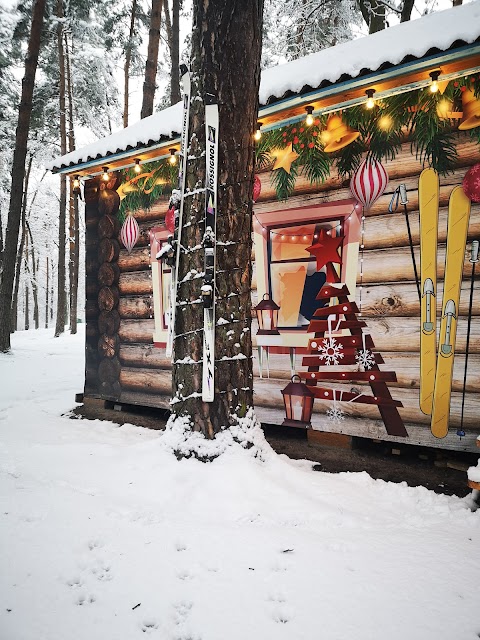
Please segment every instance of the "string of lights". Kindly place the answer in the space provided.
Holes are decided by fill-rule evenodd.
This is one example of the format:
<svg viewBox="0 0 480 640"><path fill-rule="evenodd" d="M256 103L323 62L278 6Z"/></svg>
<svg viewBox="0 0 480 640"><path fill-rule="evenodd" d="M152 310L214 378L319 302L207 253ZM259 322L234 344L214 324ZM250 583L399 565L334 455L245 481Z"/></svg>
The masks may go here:
<svg viewBox="0 0 480 640"><path fill-rule="evenodd" d="M289 233L284 230L280 231L275 231L264 225L260 221L256 213L253 211L253 215L257 224L261 227L263 231L268 232L272 235L280 236L280 239L283 240L290 238L292 242L296 242L297 239L302 239L306 241L309 237L316 239L319 235L315 233L311 234L303 234L298 232ZM355 206L354 206L351 212L347 215L343 221L343 224L347 223L353 215L357 210ZM334 224L326 230L326 234L330 235L332 231L338 227L338 223Z"/></svg>

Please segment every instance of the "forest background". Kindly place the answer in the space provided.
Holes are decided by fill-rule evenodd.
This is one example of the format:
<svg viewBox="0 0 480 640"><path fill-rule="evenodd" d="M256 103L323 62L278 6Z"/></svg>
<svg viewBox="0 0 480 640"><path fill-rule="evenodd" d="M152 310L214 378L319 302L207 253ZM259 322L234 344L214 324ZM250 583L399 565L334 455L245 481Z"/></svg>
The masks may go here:
<svg viewBox="0 0 480 640"><path fill-rule="evenodd" d="M16 133L32 18L39 0L12 1L0 0L0 285L3 305L9 307L11 331L51 326L59 336L68 326L73 334L84 317L83 239L84 235L83 202L73 191L69 179L49 174L44 167L50 160L107 135L180 100L179 63L190 59L192 12L191 0L120 0L113 4L95 0L46 0L39 41L37 70L34 78L32 104L25 165L22 175L18 241L9 256L5 248L9 213L12 209L12 170L18 137ZM270 67L411 19L418 19L430 12L462 4L461 0L265 0L263 37L262 68ZM15 274L11 294L2 282L8 261Z"/></svg>

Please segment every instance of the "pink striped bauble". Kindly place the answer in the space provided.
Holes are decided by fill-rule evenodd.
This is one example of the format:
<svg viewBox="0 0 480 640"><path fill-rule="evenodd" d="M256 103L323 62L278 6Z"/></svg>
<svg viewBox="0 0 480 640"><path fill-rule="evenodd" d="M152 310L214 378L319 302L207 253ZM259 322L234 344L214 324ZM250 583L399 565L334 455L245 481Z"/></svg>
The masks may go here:
<svg viewBox="0 0 480 640"><path fill-rule="evenodd" d="M350 189L356 200L360 203L368 210L373 204L383 193L389 181L388 175L386 170L380 162L367 158L361 164L351 179Z"/></svg>
<svg viewBox="0 0 480 640"><path fill-rule="evenodd" d="M138 224L136 220L130 212L126 218L123 224L120 235L122 242L127 250L129 254L130 254L135 245L138 240L139 236L139 228Z"/></svg>

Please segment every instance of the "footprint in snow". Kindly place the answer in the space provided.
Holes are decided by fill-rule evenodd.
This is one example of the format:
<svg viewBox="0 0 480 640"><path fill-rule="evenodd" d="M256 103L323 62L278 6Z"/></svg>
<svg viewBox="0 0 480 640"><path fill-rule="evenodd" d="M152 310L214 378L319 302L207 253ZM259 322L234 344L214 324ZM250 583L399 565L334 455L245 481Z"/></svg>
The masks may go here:
<svg viewBox="0 0 480 640"><path fill-rule="evenodd" d="M83 606L85 605L94 603L96 600L96 596L92 594L87 595L85 594L80 594L77 598L75 603L79 606Z"/></svg>
<svg viewBox="0 0 480 640"><path fill-rule="evenodd" d="M283 593L279 592L274 592L268 596L268 600L271 602L278 603L285 603L286 601L286 597Z"/></svg>
<svg viewBox="0 0 480 640"><path fill-rule="evenodd" d="M101 548L105 545L98 539L93 539L88 542L88 547L90 551L95 551L93 550Z"/></svg>
<svg viewBox="0 0 480 640"><path fill-rule="evenodd" d="M180 602L173 604L173 616L176 624L179 625L183 624L187 619L190 612L193 606L193 603L189 601L180 601Z"/></svg>
<svg viewBox="0 0 480 640"><path fill-rule="evenodd" d="M187 580L191 580L194 576L187 570L181 570L177 575L177 577L178 579L186 581Z"/></svg>
<svg viewBox="0 0 480 640"><path fill-rule="evenodd" d="M109 565L102 566L95 567L91 569L92 574L100 581L108 581L112 580L113 576L111 573L111 569Z"/></svg>
<svg viewBox="0 0 480 640"><path fill-rule="evenodd" d="M186 550L187 550L187 545L183 543L179 543L178 541L175 546L177 552L182 552Z"/></svg>
<svg viewBox="0 0 480 640"><path fill-rule="evenodd" d="M279 623L280 624L287 624L293 616L284 608L279 608L279 609L273 612L272 616L275 622Z"/></svg>
<svg viewBox="0 0 480 640"><path fill-rule="evenodd" d="M145 620L141 623L141 628L142 632L147 633L151 633L158 629L158 623L155 619L151 618L147 619L143 619Z"/></svg>
<svg viewBox="0 0 480 640"><path fill-rule="evenodd" d="M66 584L70 587L74 589L78 588L82 586L83 586L83 582L82 582L80 577L79 576L75 576L68 580Z"/></svg>

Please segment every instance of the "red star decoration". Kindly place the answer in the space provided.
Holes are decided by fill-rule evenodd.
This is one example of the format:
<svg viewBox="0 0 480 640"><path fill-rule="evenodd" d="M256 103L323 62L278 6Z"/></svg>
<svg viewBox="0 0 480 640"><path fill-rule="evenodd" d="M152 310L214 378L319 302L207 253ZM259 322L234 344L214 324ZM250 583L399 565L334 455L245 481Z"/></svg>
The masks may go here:
<svg viewBox="0 0 480 640"><path fill-rule="evenodd" d="M306 248L306 251L315 256L317 271L319 271L325 266L327 266L327 279L336 281L338 279L332 266L332 263L341 264L342 260L338 252L339 247L343 244L344 236L339 236L333 237L329 235L322 229L320 232L316 243Z"/></svg>

